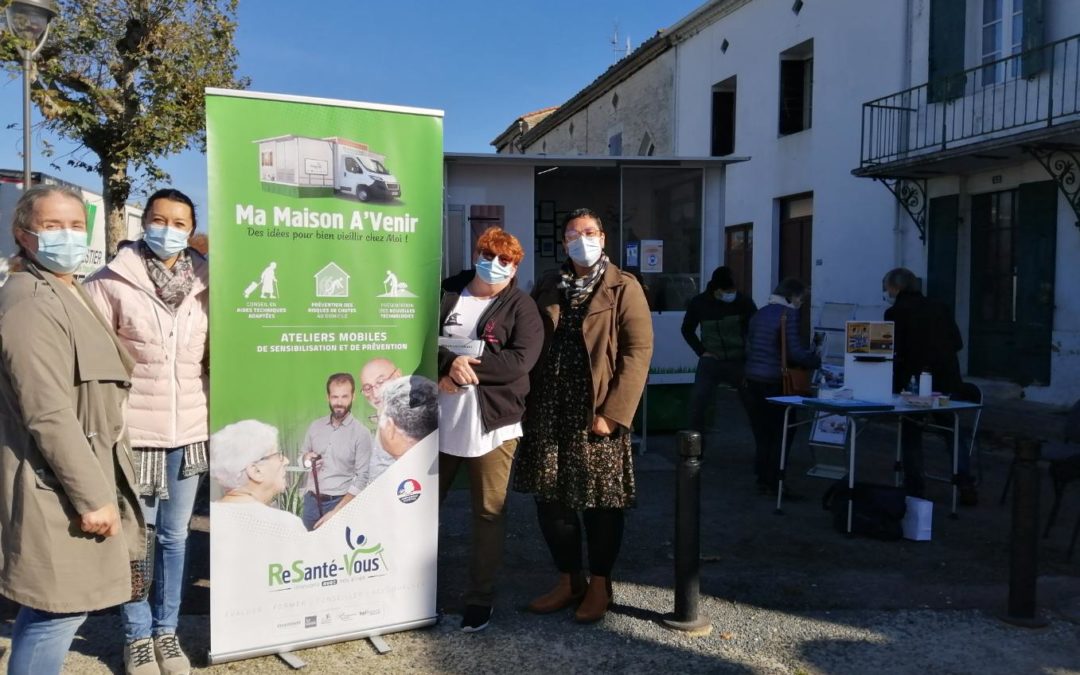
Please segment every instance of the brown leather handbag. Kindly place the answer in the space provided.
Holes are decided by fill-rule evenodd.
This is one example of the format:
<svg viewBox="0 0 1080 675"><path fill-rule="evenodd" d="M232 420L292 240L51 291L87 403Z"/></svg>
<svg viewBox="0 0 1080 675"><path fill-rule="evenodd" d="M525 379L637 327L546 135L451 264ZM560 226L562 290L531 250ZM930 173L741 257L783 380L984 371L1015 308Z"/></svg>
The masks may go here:
<svg viewBox="0 0 1080 675"><path fill-rule="evenodd" d="M800 396L807 397L811 396L811 385L812 371L803 367L788 367L787 330L787 315L786 310L782 313L780 324L781 377L783 396Z"/></svg>

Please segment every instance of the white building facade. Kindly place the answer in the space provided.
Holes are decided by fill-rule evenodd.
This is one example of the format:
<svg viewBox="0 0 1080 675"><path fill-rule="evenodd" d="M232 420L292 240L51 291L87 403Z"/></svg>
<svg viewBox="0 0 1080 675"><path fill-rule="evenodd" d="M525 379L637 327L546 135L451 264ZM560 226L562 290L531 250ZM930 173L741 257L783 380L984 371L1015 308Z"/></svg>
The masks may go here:
<svg viewBox="0 0 1080 675"><path fill-rule="evenodd" d="M1080 201L1073 183L1080 152L1068 154L1078 135L1080 91L1080 3L1073 0L712 0L666 31L662 68L639 68L620 87L634 89L633 78L662 73L673 63L674 78L670 94L671 154L679 156L745 156L751 161L729 165L722 214L704 220L703 259L728 261L760 304L779 279L792 275L811 283L814 309L829 301L858 304L860 316L881 316L881 277L892 267L905 266L922 276L927 294L953 306L966 343L960 362L968 376L1015 383L1014 393L1062 405L1080 397L1080 296L1069 292L1080 280ZM522 139L527 153L560 139L554 115ZM573 99L578 109L609 104L610 93L590 85ZM635 113L654 121L664 118L621 102L622 124Z"/></svg>
<svg viewBox="0 0 1080 675"><path fill-rule="evenodd" d="M1080 179L1077 169L1080 139L1080 4L1071 0L924 0L905 3L904 21L909 38L903 58L911 63L911 78L897 89L882 92L863 105L862 140L858 175L885 181L908 199L912 221L918 222L926 241L906 237L904 255L925 279L927 295L953 306L967 346L961 360L969 377L1013 382L1028 399L1063 405L1080 399L1080 300L1072 290L1080 285Z"/></svg>

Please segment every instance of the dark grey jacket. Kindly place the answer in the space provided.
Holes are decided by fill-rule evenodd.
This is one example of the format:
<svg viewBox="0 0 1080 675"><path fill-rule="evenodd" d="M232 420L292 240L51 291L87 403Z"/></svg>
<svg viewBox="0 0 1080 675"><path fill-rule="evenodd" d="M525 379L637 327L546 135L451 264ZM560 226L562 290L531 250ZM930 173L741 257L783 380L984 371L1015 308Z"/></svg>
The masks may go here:
<svg viewBox="0 0 1080 675"><path fill-rule="evenodd" d="M496 297L478 321L477 334L485 343L485 349L479 365L473 367L480 381L477 391L483 429L487 432L521 421L525 408L525 400L530 388L529 374L539 358L544 344L544 330L539 311L533 299L513 282ZM476 275L472 269L444 280L440 314L440 330L455 306L461 293ZM439 377L447 375L456 355L445 348L439 348Z"/></svg>

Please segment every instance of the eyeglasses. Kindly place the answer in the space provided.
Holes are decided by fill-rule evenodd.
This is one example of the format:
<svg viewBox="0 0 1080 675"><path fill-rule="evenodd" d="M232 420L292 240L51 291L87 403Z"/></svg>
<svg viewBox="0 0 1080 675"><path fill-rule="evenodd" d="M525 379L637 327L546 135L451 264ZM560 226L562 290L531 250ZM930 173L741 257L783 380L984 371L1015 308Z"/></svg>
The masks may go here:
<svg viewBox="0 0 1080 675"><path fill-rule="evenodd" d="M370 414L372 415L368 415L367 420L373 425L377 425L379 420L379 415L377 414Z"/></svg>
<svg viewBox="0 0 1080 675"><path fill-rule="evenodd" d="M582 236L592 238L599 237L603 232L597 228L588 228L582 231L572 230L567 230L564 235L565 239L568 241L573 241L578 239Z"/></svg>
<svg viewBox="0 0 1080 675"><path fill-rule="evenodd" d="M280 452L276 452L265 456L251 463L254 464L258 464L271 459L284 459L284 454Z"/></svg>
<svg viewBox="0 0 1080 675"><path fill-rule="evenodd" d="M497 256L500 262L500 263L506 266L513 264L513 260L511 257L503 255L496 255L496 253L488 249L480 249L478 252L481 257L486 260L494 260Z"/></svg>
<svg viewBox="0 0 1080 675"><path fill-rule="evenodd" d="M373 384L364 384L361 388L362 393L367 396L372 395L376 389L382 386L391 379L393 379L393 373L378 377Z"/></svg>

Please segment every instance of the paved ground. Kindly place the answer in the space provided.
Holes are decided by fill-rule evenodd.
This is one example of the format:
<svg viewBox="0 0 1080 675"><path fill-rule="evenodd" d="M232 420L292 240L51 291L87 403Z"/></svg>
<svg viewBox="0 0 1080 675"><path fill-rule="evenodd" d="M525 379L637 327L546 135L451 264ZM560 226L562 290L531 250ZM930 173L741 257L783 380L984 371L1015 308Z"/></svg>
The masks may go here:
<svg viewBox="0 0 1080 675"><path fill-rule="evenodd" d="M752 448L740 410L722 416L724 427L709 434L703 474L702 535L702 609L715 628L707 638L690 638L662 629L657 620L672 609L674 488L674 438L667 436L650 439L649 452L638 460L639 506L628 517L626 541L615 576L617 608L598 626L577 626L569 613L537 618L519 609L552 582L553 573L538 531L530 498L512 496L503 592L490 630L469 636L457 631L460 589L464 585L468 527L466 494L458 492L449 498L442 518L439 605L446 614L434 628L387 636L394 651L379 657L366 641L335 645L300 652L314 673L379 672L560 672L885 673L1080 673L1080 557L1065 561L1069 535L1080 513L1080 488L1066 499L1062 519L1041 547L1039 604L1051 624L1038 630L1015 628L997 620L1007 597L1009 509L996 504L1012 454L1005 448L986 447L980 506L963 510L958 521L947 518L947 485L932 482L929 496L936 501L933 542L881 542L847 538L835 532L819 500L828 482L802 476L810 458L805 447L795 450L792 485L808 499L787 505L783 516L773 515L773 504L753 491ZM82 631L67 664L71 673L121 672L119 623L115 614L93 617ZM208 645L207 584L198 581L189 593L181 629L182 642L200 662ZM871 432L860 442L859 479L890 481L892 440L885 432ZM289 669L274 657L210 667L204 672L283 673ZM205 533L195 533L194 577L205 578ZM928 461L944 470L948 455L927 441ZM0 649L7 648L11 621L0 622ZM1049 504L1049 487L1044 484L1043 519Z"/></svg>

